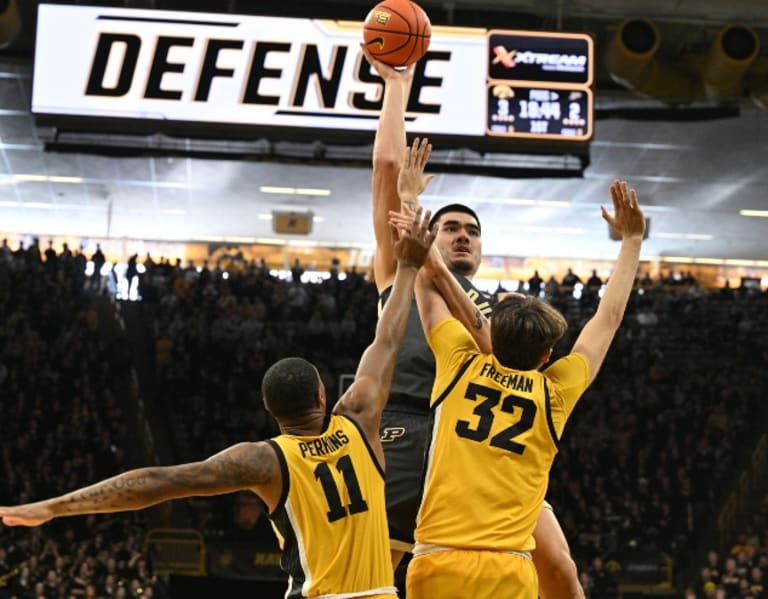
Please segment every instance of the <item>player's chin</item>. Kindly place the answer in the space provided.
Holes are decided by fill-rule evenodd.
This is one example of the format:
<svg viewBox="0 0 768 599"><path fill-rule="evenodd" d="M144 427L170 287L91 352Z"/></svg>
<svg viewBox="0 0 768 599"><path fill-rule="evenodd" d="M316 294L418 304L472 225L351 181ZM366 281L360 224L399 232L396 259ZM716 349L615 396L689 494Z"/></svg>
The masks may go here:
<svg viewBox="0 0 768 599"><path fill-rule="evenodd" d="M470 255L462 256L456 256L451 260L450 269L453 271L465 275L470 275L475 273L478 267L477 263Z"/></svg>

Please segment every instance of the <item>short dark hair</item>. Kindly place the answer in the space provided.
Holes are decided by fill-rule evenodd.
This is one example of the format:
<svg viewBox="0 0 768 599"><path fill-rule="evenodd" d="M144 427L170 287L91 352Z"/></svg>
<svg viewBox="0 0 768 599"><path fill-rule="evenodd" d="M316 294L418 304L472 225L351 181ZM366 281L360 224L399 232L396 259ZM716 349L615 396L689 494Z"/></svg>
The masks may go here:
<svg viewBox="0 0 768 599"><path fill-rule="evenodd" d="M316 369L310 362L298 357L292 357L279 360L268 369L262 380L262 397L267 410L278 419L292 417L308 412L314 407L319 387L319 381Z"/></svg>
<svg viewBox="0 0 768 599"><path fill-rule="evenodd" d="M453 203L442 207L435 212L432 216L429 223L429 229L431 230L443 214L450 212L458 212L467 214L473 217L477 224L478 229L481 230L481 225L477 214L469 207L463 204L457 203Z"/></svg>
<svg viewBox="0 0 768 599"><path fill-rule="evenodd" d="M544 356L565 333L567 329L567 321L560 312L545 301L536 297L512 293L507 296L493 308L491 316L491 337L493 353L503 366L520 370L531 370L537 368Z"/></svg>

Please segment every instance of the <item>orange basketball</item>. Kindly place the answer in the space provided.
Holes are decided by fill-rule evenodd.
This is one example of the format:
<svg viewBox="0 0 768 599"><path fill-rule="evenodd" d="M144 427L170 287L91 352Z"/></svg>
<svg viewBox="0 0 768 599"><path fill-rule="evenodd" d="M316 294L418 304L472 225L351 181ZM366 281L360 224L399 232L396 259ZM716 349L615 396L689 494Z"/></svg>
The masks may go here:
<svg viewBox="0 0 768 599"><path fill-rule="evenodd" d="M384 63L394 67L408 66L420 60L428 49L431 36L431 24L424 10L417 4L409 0L383 0L370 11L364 22L364 42L373 56Z"/></svg>

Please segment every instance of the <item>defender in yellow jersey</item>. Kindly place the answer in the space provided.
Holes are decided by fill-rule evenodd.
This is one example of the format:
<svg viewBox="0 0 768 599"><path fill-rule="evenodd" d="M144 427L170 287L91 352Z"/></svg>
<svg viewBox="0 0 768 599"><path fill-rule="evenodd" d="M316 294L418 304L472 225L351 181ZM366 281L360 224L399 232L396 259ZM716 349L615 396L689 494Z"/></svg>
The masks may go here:
<svg viewBox="0 0 768 599"><path fill-rule="evenodd" d="M393 245L398 264L392 293L380 317L374 339L361 358L354 381L328 415L325 389L315 366L300 358L284 358L269 368L261 384L264 404L277 420L282 434L268 441L237 444L201 462L173 466L136 469L55 498L14 507L0 507L0 516L6 525L36 526L60 516L124 511L144 508L169 499L252 490L267 504L273 524L281 536L284 552L281 564L290 576L287 597L320 597L327 599L396 597L388 543L383 475L384 459L379 434L381 414L388 397L395 362L410 310L417 271L425 260L435 236L428 231L429 213L422 220L418 213Z"/></svg>
<svg viewBox="0 0 768 599"><path fill-rule="evenodd" d="M542 371L538 369L549 360L554 343L563 336L568 324L559 312L538 298L511 294L494 307L490 323L476 310L476 326L469 331L453 318L448 306L459 296L448 271L436 251L417 281L416 293L422 323L436 361L436 377L431 400L435 415L432 440L428 452L424 492L415 534L414 557L408 569L406 586L408 599L493 598L535 599L538 595L538 578L530 553L535 548L534 533L547 488L549 472L563 428L578 398L596 376L623 316L637 270L645 223L635 192L622 181L611 184L614 216L602 209L603 217L623 239L620 254L596 313L584 327L569 354Z"/></svg>
<svg viewBox="0 0 768 599"><path fill-rule="evenodd" d="M318 435L281 435L271 441L280 461L284 491L280 503L270 515L283 551L282 563L290 575L288 597L305 597L328 596L345 589L350 592L365 590L382 594L395 594L389 557L383 469L359 424L346 415L330 415L324 430Z"/></svg>

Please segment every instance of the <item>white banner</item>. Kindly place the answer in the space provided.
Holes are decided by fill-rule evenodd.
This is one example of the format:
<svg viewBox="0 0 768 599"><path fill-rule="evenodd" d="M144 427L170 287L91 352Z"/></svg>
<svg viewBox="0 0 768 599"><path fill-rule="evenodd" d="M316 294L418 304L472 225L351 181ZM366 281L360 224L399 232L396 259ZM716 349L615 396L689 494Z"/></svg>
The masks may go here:
<svg viewBox="0 0 768 599"><path fill-rule="evenodd" d="M33 83L32 112L38 114L128 118L326 129L374 130L379 115L383 86L361 53L362 21L356 22L41 4L39 8ZM486 104L487 42L485 29L433 27L430 52L418 65L408 110L409 131L451 135L484 136L486 132Z"/></svg>

